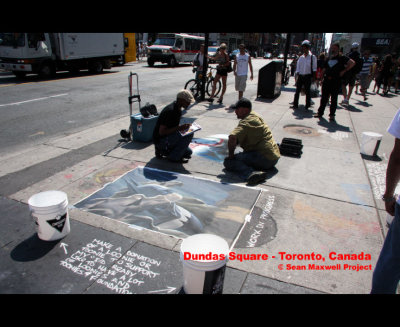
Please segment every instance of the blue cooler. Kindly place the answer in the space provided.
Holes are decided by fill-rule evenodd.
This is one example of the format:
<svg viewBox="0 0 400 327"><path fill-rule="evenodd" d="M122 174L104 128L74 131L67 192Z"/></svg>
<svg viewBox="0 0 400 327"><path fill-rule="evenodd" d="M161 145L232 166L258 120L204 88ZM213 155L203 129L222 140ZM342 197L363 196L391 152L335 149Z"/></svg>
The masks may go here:
<svg viewBox="0 0 400 327"><path fill-rule="evenodd" d="M134 141L150 142L152 140L153 134L154 129L157 122L158 116L152 116L147 118L143 117L141 113L138 113L131 116L132 139Z"/></svg>

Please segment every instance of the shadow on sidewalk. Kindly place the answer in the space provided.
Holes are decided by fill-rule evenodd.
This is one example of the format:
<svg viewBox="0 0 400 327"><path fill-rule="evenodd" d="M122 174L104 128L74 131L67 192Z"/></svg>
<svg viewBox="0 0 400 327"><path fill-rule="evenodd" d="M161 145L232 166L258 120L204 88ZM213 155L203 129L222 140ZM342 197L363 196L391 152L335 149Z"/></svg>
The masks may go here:
<svg viewBox="0 0 400 327"><path fill-rule="evenodd" d="M333 122L328 121L323 117L319 119L318 124L319 125L326 128L327 132L334 133L337 131L347 132L349 133L353 133L348 126L344 126L337 123L337 121L331 121Z"/></svg>
<svg viewBox="0 0 400 327"><path fill-rule="evenodd" d="M192 173L185 168L183 163L178 163L172 162L165 158L161 159L155 157L151 159L146 163L145 167L158 169L170 172L174 172L182 174L190 174Z"/></svg>
<svg viewBox="0 0 400 327"><path fill-rule="evenodd" d="M11 252L10 257L15 261L22 262L33 261L39 259L43 257L55 247L61 240L51 241L44 241L40 239L36 232L35 234L18 244Z"/></svg>

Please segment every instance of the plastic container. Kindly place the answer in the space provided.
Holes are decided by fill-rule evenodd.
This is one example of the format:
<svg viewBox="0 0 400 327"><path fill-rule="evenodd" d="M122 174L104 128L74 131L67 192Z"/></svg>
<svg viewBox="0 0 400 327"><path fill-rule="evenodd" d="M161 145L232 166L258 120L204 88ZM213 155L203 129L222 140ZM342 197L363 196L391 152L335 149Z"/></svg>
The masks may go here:
<svg viewBox="0 0 400 327"><path fill-rule="evenodd" d="M148 142L152 140L153 134L154 129L158 119L158 116L154 116L146 118L142 116L143 115L139 113L131 116L132 139L133 141L137 141Z"/></svg>
<svg viewBox="0 0 400 327"><path fill-rule="evenodd" d="M186 294L222 294L226 264L228 259L229 247L226 241L222 238L218 236L210 234L197 234L187 238L182 242L181 247L180 258L183 264L183 269L184 283L183 287Z"/></svg>
<svg viewBox="0 0 400 327"><path fill-rule="evenodd" d="M34 219L38 236L41 240L48 241L58 240L66 236L70 231L70 226L68 210L68 199L66 193L59 191L46 191L44 192L38 193L29 198L28 202L31 215Z"/></svg>
<svg viewBox="0 0 400 327"><path fill-rule="evenodd" d="M372 156L376 156L382 137L382 135L377 133L371 132L363 132L362 135L360 152L365 155Z"/></svg>

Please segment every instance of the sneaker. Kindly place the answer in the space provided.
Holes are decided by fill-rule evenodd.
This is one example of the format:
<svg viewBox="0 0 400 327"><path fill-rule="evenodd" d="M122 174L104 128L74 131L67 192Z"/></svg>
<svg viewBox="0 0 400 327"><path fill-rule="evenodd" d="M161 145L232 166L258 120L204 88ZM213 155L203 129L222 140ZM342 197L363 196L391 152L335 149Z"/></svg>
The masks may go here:
<svg viewBox="0 0 400 327"><path fill-rule="evenodd" d="M343 99L341 103L341 105L345 105L349 104L349 101L347 99Z"/></svg>
<svg viewBox="0 0 400 327"><path fill-rule="evenodd" d="M252 173L251 173L247 180L248 185L255 185L265 180L267 176L267 173L265 172L256 171Z"/></svg>

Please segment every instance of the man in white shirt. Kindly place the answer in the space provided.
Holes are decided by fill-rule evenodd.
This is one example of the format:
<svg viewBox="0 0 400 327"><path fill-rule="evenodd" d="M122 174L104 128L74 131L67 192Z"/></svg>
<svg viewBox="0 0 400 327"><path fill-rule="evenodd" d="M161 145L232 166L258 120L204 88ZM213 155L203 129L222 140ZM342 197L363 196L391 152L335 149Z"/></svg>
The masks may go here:
<svg viewBox="0 0 400 327"><path fill-rule="evenodd" d="M400 108L396 114L388 130L389 133L395 137L395 143L389 159L386 174L386 188L382 199L385 203L385 208L387 212L394 217L387 234L379 257L374 270L372 281L372 294L380 294L384 293L391 294L395 294L400 278L400 198L396 198L395 194L396 187L400 180Z"/></svg>
<svg viewBox="0 0 400 327"><path fill-rule="evenodd" d="M304 40L302 44L303 55L298 59L296 69L297 80L296 85L296 92L295 94L292 108L297 109L298 107L299 96L302 88L304 86L306 97L306 104L305 109L307 110L311 105L311 98L310 89L312 81L316 79L315 78L317 67L317 58L311 53L310 48L311 44L308 40Z"/></svg>
<svg viewBox="0 0 400 327"><path fill-rule="evenodd" d="M243 96L243 94L246 88L246 84L248 73L248 69L250 66L251 77L250 75L250 80L253 80L253 69L250 55L245 52L245 45L240 43L239 47L240 53L236 55L233 66L233 70L235 77L235 88L239 94L238 99L240 100Z"/></svg>

